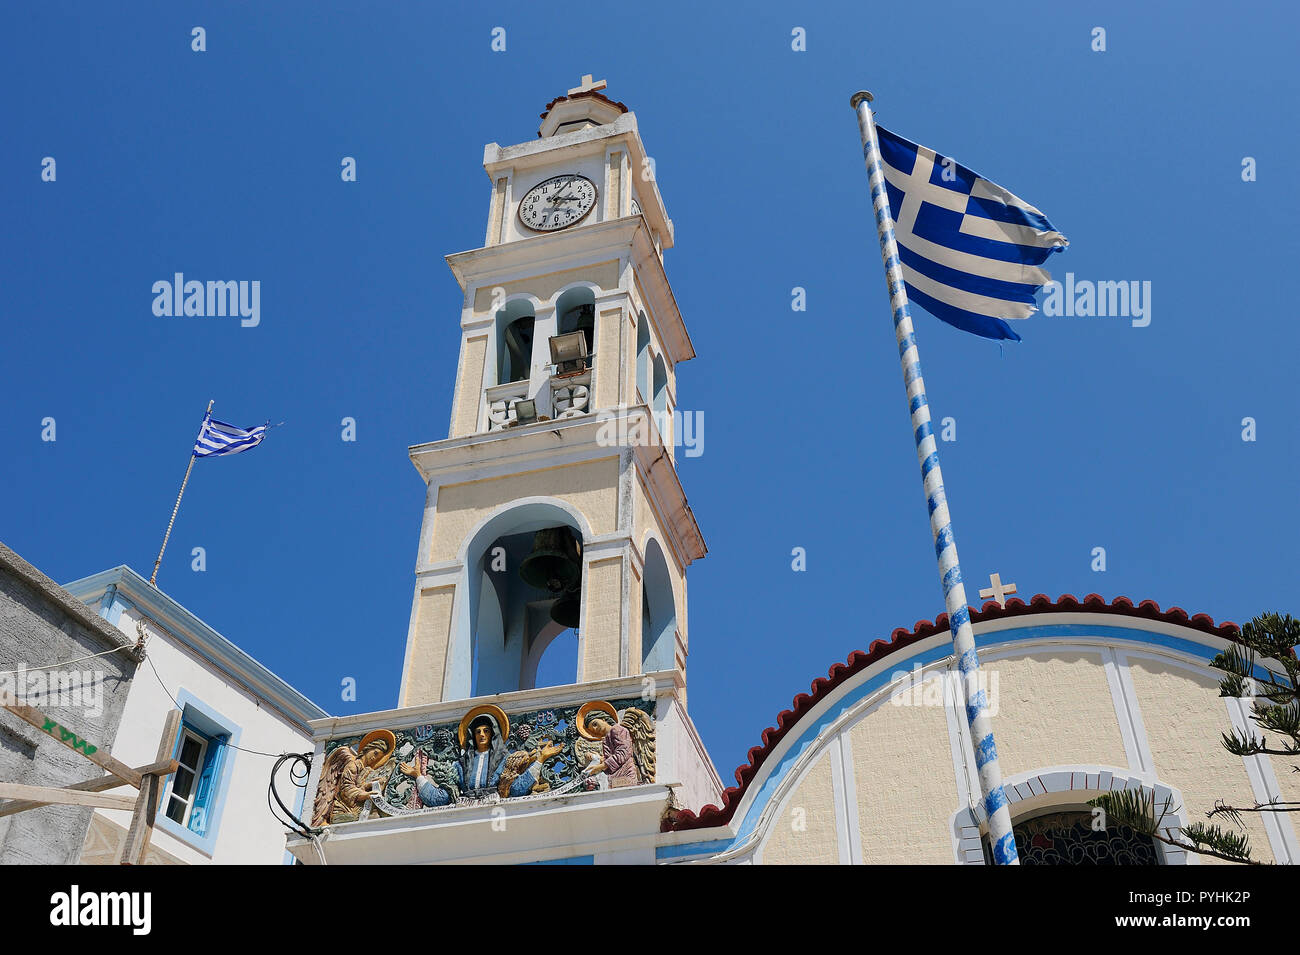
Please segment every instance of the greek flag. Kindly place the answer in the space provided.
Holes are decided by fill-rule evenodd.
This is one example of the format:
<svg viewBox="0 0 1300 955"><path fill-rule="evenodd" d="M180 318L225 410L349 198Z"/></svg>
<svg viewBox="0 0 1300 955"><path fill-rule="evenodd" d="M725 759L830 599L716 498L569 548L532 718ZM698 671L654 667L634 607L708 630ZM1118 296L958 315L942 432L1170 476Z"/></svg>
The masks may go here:
<svg viewBox="0 0 1300 955"><path fill-rule="evenodd" d="M1005 319L1025 319L1035 311L1034 294L1052 279L1042 265L1051 253L1063 250L1069 243L1038 209L954 161L876 125L888 198L894 219L899 258L909 298L937 318L957 328L986 338L1021 340Z"/></svg>
<svg viewBox="0 0 1300 955"><path fill-rule="evenodd" d="M215 420L208 414L205 418L193 450L193 457L218 456L243 452L261 443L265 436L269 424L248 429L243 429Z"/></svg>

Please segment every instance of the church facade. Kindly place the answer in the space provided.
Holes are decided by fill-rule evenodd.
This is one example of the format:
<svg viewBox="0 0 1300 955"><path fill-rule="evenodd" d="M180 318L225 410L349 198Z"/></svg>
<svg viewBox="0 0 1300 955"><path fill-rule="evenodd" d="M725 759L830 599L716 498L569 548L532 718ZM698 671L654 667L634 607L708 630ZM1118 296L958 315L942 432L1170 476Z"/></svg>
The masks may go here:
<svg viewBox="0 0 1300 955"><path fill-rule="evenodd" d="M662 263L674 234L632 113L589 77L545 108L536 141L485 148L484 167L491 185L484 244L446 258L463 292L460 354L447 438L409 449L427 490L398 708L316 721L302 830L287 846L302 863L985 863L985 826L946 620L924 621L838 663L765 732L731 788L724 787L687 712L687 571L707 550L677 473L677 366L695 354ZM1181 864L1199 861L1156 841L1090 827L1087 800L1110 788L1143 788L1169 807L1170 827L1198 819L1219 797L1249 805L1273 796L1300 798L1292 773L1269 757L1233 758L1220 747L1220 734L1247 725L1243 701L1219 698L1210 659L1234 638L1235 626L1124 600L990 601L973 616L1021 856L1044 862L1104 861ZM1248 819L1257 857L1292 863L1300 854L1288 819ZM558 640L576 645L576 673L562 686L537 686L541 656Z"/></svg>

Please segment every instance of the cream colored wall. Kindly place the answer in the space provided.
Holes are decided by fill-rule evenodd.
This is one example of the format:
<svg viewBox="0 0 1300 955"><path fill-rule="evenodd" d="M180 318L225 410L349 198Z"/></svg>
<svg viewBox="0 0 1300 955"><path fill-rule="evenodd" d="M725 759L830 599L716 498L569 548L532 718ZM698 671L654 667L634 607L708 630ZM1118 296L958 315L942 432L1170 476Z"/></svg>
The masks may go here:
<svg viewBox="0 0 1300 955"><path fill-rule="evenodd" d="M599 310L596 321L597 339L596 343L595 378L596 394L594 398L596 409L612 408L619 403L620 378L627 374L627 368L620 368L619 358L621 351L619 345L622 332L623 308L616 306Z"/></svg>
<svg viewBox="0 0 1300 955"><path fill-rule="evenodd" d="M579 679L584 682L619 677L620 673L621 585L624 560L620 557L590 562L584 582L585 617L581 636L582 654Z"/></svg>
<svg viewBox="0 0 1300 955"><path fill-rule="evenodd" d="M642 672L641 664L643 651L642 642L642 579L634 568L629 568L630 578L628 615L629 623L628 643L629 647L629 673L634 674Z"/></svg>
<svg viewBox="0 0 1300 955"><path fill-rule="evenodd" d="M993 660L982 665L985 674L998 673L998 710L993 718L1001 770L1004 777L1053 765L1083 763L1125 767L1128 763L1101 655L1068 650L1051 650L1022 657Z"/></svg>
<svg viewBox="0 0 1300 955"><path fill-rule="evenodd" d="M839 855L830 754L823 752L812 765L779 812L772 818L768 837L761 850L763 864L822 864L839 862Z"/></svg>
<svg viewBox="0 0 1300 955"><path fill-rule="evenodd" d="M454 560L474 527L503 505L522 498L540 496L557 498L575 507L588 521L594 534L608 534L615 530L618 492L619 462L616 456L568 465L523 472L497 478L441 486L438 491L429 552L426 557L429 562Z"/></svg>
<svg viewBox="0 0 1300 955"><path fill-rule="evenodd" d="M1233 805L1254 806L1255 800L1242 758L1229 754L1221 745L1220 736L1232 728L1225 700L1218 696L1218 680L1211 676L1201 675L1183 667L1153 659L1130 658L1129 671L1138 701L1156 774L1162 782L1181 789L1185 802L1184 818L1189 822L1206 821L1204 815L1219 798ZM1244 813L1254 858L1268 862L1274 859L1264 828L1258 817ZM1218 863L1214 858L1200 856L1202 863ZM1227 829L1232 824L1225 820L1217 820Z"/></svg>
<svg viewBox="0 0 1300 955"><path fill-rule="evenodd" d="M495 180L491 198L488 223L484 245L489 246L496 245L501 241L502 231L502 224L505 206L505 198L508 179L503 177Z"/></svg>
<svg viewBox="0 0 1300 955"><path fill-rule="evenodd" d="M440 701L442 697L446 663L446 652L451 630L455 586L422 589L417 599L412 646L409 665L404 673L400 705L407 706Z"/></svg>
<svg viewBox="0 0 1300 955"><path fill-rule="evenodd" d="M453 414L449 437L458 437L476 432L481 402L487 345L487 336L479 336L464 340L458 372Z"/></svg>
<svg viewBox="0 0 1300 955"><path fill-rule="evenodd" d="M854 725L847 733L852 752L863 860L866 864L952 864L953 852L946 819L959 806L944 706L900 706L886 701Z"/></svg>
<svg viewBox="0 0 1300 955"><path fill-rule="evenodd" d="M481 287L474 292L473 310L477 319L493 314L494 288L504 288L506 297L518 294L529 294L546 303L563 287L579 281L592 282L603 290L613 290L619 287L619 261L615 259L600 263Z"/></svg>

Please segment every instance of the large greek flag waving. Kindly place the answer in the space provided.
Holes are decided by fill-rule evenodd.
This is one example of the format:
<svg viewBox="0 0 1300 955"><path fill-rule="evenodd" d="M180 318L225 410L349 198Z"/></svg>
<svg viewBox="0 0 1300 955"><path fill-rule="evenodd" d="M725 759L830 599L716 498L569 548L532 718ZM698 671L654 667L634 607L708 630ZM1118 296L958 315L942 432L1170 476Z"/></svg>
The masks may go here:
<svg viewBox="0 0 1300 955"><path fill-rule="evenodd" d="M1025 319L1035 311L1034 294L1052 278L1041 265L1051 253L1063 250L1069 243L1036 208L956 162L877 126L887 193L893 217L900 261L909 298L947 324L986 338L1021 340L1005 319Z"/></svg>
<svg viewBox="0 0 1300 955"><path fill-rule="evenodd" d="M243 452L261 443L265 436L268 425L259 426L249 429L243 429L218 421L213 420L209 414L205 418L193 450L193 457L218 456Z"/></svg>

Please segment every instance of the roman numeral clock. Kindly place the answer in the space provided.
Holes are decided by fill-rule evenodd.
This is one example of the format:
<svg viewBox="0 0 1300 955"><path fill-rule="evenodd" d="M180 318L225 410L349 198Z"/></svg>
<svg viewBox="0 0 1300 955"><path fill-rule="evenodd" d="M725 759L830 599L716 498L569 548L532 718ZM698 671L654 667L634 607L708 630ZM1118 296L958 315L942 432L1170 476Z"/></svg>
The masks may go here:
<svg viewBox="0 0 1300 955"><path fill-rule="evenodd" d="M556 231L575 224L585 218L595 206L598 189L590 179L576 174L563 174L548 179L535 186L526 193L519 206L518 215L521 223L529 229L540 232Z"/></svg>

